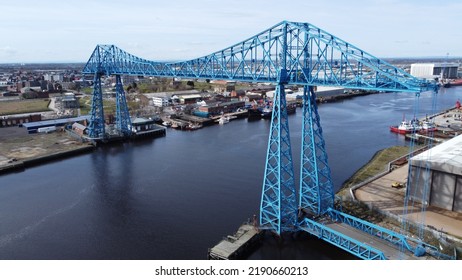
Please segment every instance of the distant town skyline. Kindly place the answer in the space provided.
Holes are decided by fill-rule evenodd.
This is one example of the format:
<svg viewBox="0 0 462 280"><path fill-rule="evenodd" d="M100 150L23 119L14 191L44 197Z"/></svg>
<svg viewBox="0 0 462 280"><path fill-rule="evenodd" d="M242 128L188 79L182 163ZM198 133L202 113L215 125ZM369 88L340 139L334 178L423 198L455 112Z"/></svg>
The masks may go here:
<svg viewBox="0 0 462 280"><path fill-rule="evenodd" d="M188 1L109 0L69 2L51 0L39 2L24 0L1 4L0 31L0 63L37 63L86 62L97 44L113 44L136 56L152 60L187 60L209 54L244 40L284 20L310 23L378 57L462 57L462 22L459 18L462 10L462 2L458 0L435 1L431 0L387 0L331 1L308 1L296 0L283 2L271 0L242 1L238 0L225 2L208 0Z"/></svg>

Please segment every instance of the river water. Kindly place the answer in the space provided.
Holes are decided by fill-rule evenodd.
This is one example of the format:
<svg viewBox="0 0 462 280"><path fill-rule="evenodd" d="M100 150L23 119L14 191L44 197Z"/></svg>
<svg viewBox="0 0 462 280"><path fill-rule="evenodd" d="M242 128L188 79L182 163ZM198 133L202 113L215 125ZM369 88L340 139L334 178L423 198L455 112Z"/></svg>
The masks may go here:
<svg viewBox="0 0 462 280"><path fill-rule="evenodd" d="M264 169L266 148L270 122L266 120L250 122L243 118L224 125L216 125L195 131L179 131L168 129L166 137L101 147L94 152L30 168L22 172L0 176L0 259L206 259L207 250L227 235L235 232L242 222L258 213ZM389 132L388 126L400 123L404 113L407 118L413 117L416 97L408 93L381 93L351 99L336 103L321 104L319 108L334 184L336 189L380 149L394 145L405 145L404 137ZM253 259L335 259L353 258L344 252L314 238L302 234L281 239L271 239L249 257ZM298 173L301 130L301 108L289 118L296 177ZM452 107L462 95L462 88L442 89L437 96L437 111ZM431 113L432 93L423 93L419 99L419 118Z"/></svg>

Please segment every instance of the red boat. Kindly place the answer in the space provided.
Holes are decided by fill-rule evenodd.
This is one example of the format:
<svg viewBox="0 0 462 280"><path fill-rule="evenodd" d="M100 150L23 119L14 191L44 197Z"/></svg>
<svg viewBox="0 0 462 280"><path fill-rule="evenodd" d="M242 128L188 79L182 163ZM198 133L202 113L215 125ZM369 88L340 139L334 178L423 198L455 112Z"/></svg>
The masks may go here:
<svg viewBox="0 0 462 280"><path fill-rule="evenodd" d="M416 120L412 121L402 121L400 125L398 126L390 126L390 131L395 133L402 134L415 133L417 132L422 133L426 133L437 130L436 129L436 125L435 127L434 123L427 121L423 121L421 124Z"/></svg>
<svg viewBox="0 0 462 280"><path fill-rule="evenodd" d="M390 126L390 131L396 133L400 134L404 134L413 133L419 131L421 128L417 123L409 121L402 121L400 125L398 126Z"/></svg>
<svg viewBox="0 0 462 280"><path fill-rule="evenodd" d="M462 86L462 79L457 79L450 81L449 84L451 86Z"/></svg>

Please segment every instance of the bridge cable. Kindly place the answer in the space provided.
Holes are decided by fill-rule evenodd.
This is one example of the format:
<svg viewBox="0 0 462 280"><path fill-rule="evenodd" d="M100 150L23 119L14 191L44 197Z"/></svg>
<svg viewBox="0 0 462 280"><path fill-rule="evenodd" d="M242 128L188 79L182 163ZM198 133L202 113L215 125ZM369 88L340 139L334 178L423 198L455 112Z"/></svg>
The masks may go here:
<svg viewBox="0 0 462 280"><path fill-rule="evenodd" d="M423 240L424 236L425 222L425 214L426 210L429 205L430 201L431 179L432 172L431 171L431 150L434 145L434 129L430 129L427 133L428 138L427 139L427 148L428 150L426 154L425 162L424 181L421 199L422 203L421 213L420 218L421 216L419 231L419 237ZM434 118L436 113L437 103L437 91L432 94L432 105L431 109L430 118L426 117L426 121L433 122L434 126Z"/></svg>
<svg viewBox="0 0 462 280"><path fill-rule="evenodd" d="M430 188L430 173L431 175L430 167L431 149L433 146L433 139L434 133L433 129L425 131L421 128L421 132L426 132L426 137L418 136L416 131L411 138L409 147L408 172L408 178L406 186L402 224L402 230L404 234L410 233L410 229L411 219L407 218L410 211L415 212L413 211L420 208L420 214L419 212L415 223L418 239L423 240L424 238L425 218L425 214L428 203L429 196L428 192ZM428 150L423 165L421 163L413 165L411 158L414 156L416 147L416 141L418 137L424 138L427 143L424 150ZM421 126L424 122L428 122L433 125L437 106L437 95L436 92L432 94L432 103L430 117L426 116L424 121L417 123ZM420 93L417 93L415 97L414 108L414 121L419 114L420 108ZM421 190L420 195L417 193Z"/></svg>
<svg viewBox="0 0 462 280"><path fill-rule="evenodd" d="M411 172L411 165L412 167L411 159L414 152L416 143L415 138L415 131L412 131L412 134L410 138L409 148L408 169L408 175L405 192L403 212L403 216L401 228L403 235L408 235L410 226L408 218L407 219L409 209L414 207L412 197L410 193L411 187L415 182L415 178L410 176ZM420 98L420 93L416 93L414 100L413 111L414 109L414 114L413 118L408 121L412 124L418 114L419 110ZM404 245L400 247L403 254L405 249ZM411 208L409 205L409 203L412 203Z"/></svg>

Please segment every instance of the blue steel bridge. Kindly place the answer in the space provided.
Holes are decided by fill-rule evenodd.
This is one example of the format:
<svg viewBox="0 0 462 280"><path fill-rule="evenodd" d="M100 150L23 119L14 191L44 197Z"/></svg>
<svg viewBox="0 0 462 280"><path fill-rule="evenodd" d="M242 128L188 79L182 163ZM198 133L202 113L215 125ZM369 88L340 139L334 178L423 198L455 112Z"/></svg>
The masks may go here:
<svg viewBox="0 0 462 280"><path fill-rule="evenodd" d="M327 86L393 92L409 92L417 95L424 91L438 91L436 83L416 78L404 71L309 23L283 21L256 35L236 44L202 57L190 60L170 63L151 61L130 54L113 45L97 45L83 70L83 74L94 75L91 117L88 129L90 138L101 140L106 139L101 82L103 76L116 75L116 127L120 133L127 136L131 135L131 122L120 75L171 77L194 79L216 79L243 82L269 82L276 85L271 123L268 142L259 218L260 228L280 234L284 232L305 231L337 246L363 259L389 259L412 258L427 253L438 253L437 249L423 242L346 214L334 208L333 186L320 118L317 108L315 86ZM297 186L295 181L285 94L284 88L288 85L303 86L303 101L300 178Z"/></svg>

